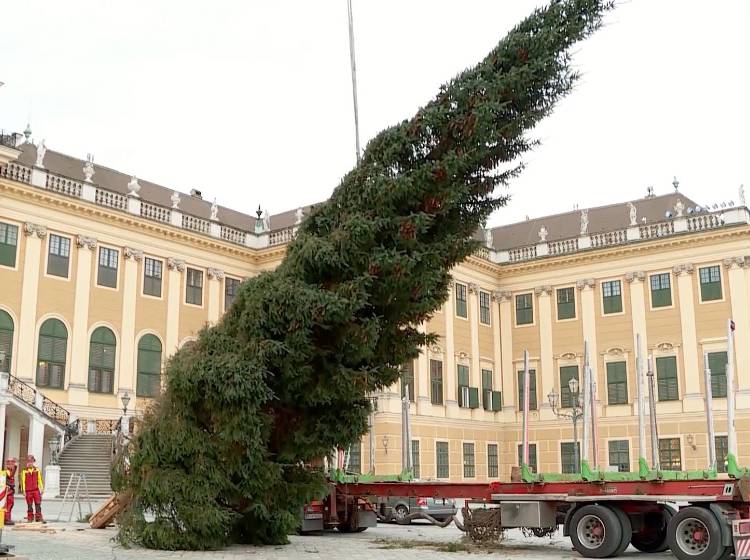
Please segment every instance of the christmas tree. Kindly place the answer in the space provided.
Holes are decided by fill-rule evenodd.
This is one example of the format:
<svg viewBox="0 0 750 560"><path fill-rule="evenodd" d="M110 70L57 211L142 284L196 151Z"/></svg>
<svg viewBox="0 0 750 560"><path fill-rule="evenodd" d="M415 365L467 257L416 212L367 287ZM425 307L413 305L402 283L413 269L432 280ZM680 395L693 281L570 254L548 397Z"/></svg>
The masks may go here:
<svg viewBox="0 0 750 560"><path fill-rule="evenodd" d="M517 25L479 64L459 74L411 119L383 131L370 141L358 166L346 175L327 202L315 208L303 221L279 268L244 282L232 307L217 325L203 330L195 344L176 353L166 366L164 392L145 419L131 447L128 468L115 468L115 490L132 494L131 504L120 517L120 540L160 549L210 549L234 542L281 543L298 524L301 505L324 492L323 473L306 465L360 438L367 431L368 395L396 383L400 365L417 356L419 349L433 339L416 329L446 300L451 268L478 249L472 236L494 210L506 203L506 196L494 193L522 170L519 157L536 143L527 134L573 86L578 75L571 67L570 48L599 28L611 2L598 0L553 1Z"/></svg>

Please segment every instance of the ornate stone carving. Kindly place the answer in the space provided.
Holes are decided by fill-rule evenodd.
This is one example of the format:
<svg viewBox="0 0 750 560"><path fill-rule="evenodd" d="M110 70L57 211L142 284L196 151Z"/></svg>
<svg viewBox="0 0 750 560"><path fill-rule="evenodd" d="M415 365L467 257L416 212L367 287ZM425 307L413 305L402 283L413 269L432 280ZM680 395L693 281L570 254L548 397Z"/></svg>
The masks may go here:
<svg viewBox="0 0 750 560"><path fill-rule="evenodd" d="M215 197L214 199L211 206L210 213L210 218L213 222L218 220L218 207L217 202Z"/></svg>
<svg viewBox="0 0 750 560"><path fill-rule="evenodd" d="M87 154L87 160L83 167L84 179L87 182L91 182L95 171L93 163L93 154Z"/></svg>
<svg viewBox="0 0 750 560"><path fill-rule="evenodd" d="M128 192L128 196L139 198L139 192L141 188L137 178L133 175L131 179L127 186Z"/></svg>
<svg viewBox="0 0 750 560"><path fill-rule="evenodd" d="M587 279L583 279L579 280L576 282L576 286L579 290L583 290L587 288L594 288L596 284L596 280L591 278Z"/></svg>
<svg viewBox="0 0 750 560"><path fill-rule="evenodd" d="M179 206L181 199L180 194L176 191L174 191L171 196L170 198L172 205L171 207L176 210L179 210Z"/></svg>
<svg viewBox="0 0 750 560"><path fill-rule="evenodd" d="M224 271L219 269L209 267L207 270L207 274L209 279L214 279L219 280L224 278Z"/></svg>
<svg viewBox="0 0 750 560"><path fill-rule="evenodd" d="M674 209L676 217L683 217L684 209L685 208L684 203L680 200L678 199L674 207Z"/></svg>
<svg viewBox="0 0 750 560"><path fill-rule="evenodd" d="M123 248L123 255L125 259L131 259L131 258L135 261L141 261L143 257L143 251L134 249L127 246Z"/></svg>
<svg viewBox="0 0 750 560"><path fill-rule="evenodd" d="M47 149L46 150L45 140L42 140L38 146L37 151L35 165L38 167L43 167L43 162Z"/></svg>
<svg viewBox="0 0 750 560"><path fill-rule="evenodd" d="M580 236L584 236L588 234L589 219L588 216L588 209L582 209L580 217Z"/></svg>
<svg viewBox="0 0 750 560"><path fill-rule="evenodd" d="M619 347L613 347L609 349L608 349L606 353L611 356L622 356L625 352L623 348Z"/></svg>
<svg viewBox="0 0 750 560"><path fill-rule="evenodd" d="M641 282L645 280L645 273L642 271L636 271L630 272L625 274L625 278L628 283L631 283L635 281Z"/></svg>
<svg viewBox="0 0 750 560"><path fill-rule="evenodd" d="M465 351L461 351L455 354L460 359L464 359L462 360L468 359L469 356L468 353L464 352Z"/></svg>
<svg viewBox="0 0 750 560"><path fill-rule="evenodd" d="M468 283L468 290L470 294L477 294L479 289L477 284L473 283Z"/></svg>
<svg viewBox="0 0 750 560"><path fill-rule="evenodd" d="M304 217L304 212L302 207L301 207L296 210L295 215L295 225L299 225L302 221Z"/></svg>
<svg viewBox="0 0 750 560"><path fill-rule="evenodd" d="M727 269L740 268L744 267L746 263L746 257L729 257L722 260L724 265Z"/></svg>
<svg viewBox="0 0 750 560"><path fill-rule="evenodd" d="M504 301L508 301L512 298L512 294L510 291L496 290L492 292L492 296L494 300L502 302Z"/></svg>
<svg viewBox="0 0 750 560"><path fill-rule="evenodd" d="M90 250L94 250L97 243L97 239L92 237L82 236L84 235L78 235L76 241L77 247L82 248L86 248Z"/></svg>
<svg viewBox="0 0 750 560"><path fill-rule="evenodd" d="M432 354L441 354L444 352L443 351L442 347L437 344L434 344L428 348Z"/></svg>
<svg viewBox="0 0 750 560"><path fill-rule="evenodd" d="M693 265L689 263L684 264L678 264L673 267L673 271L675 275L680 276L684 274L688 274L689 275L693 273L694 269Z"/></svg>
<svg viewBox="0 0 750 560"><path fill-rule="evenodd" d="M546 296L550 295L552 290L551 286L547 285L542 285L544 286L539 286L534 288L534 293L538 296L542 295Z"/></svg>
<svg viewBox="0 0 750 560"><path fill-rule="evenodd" d="M628 202L629 216L629 225L632 227L638 225L637 220L637 210L635 206L632 202ZM652 190L648 192L652 195Z"/></svg>
<svg viewBox="0 0 750 560"><path fill-rule="evenodd" d="M666 352L671 351L674 347L675 346L671 343L667 342L663 342L656 345L657 349L662 352Z"/></svg>
<svg viewBox="0 0 750 560"><path fill-rule="evenodd" d="M23 229L26 236L30 236L35 235L40 239L46 237L47 233L46 227L41 225L29 222L25 222Z"/></svg>
<svg viewBox="0 0 750 560"><path fill-rule="evenodd" d="M179 272L184 272L186 264L184 260L169 257L167 260L167 265L170 270L176 270Z"/></svg>
<svg viewBox="0 0 750 560"><path fill-rule="evenodd" d="M740 185L739 190L739 205L744 207L746 204L745 192L744 185Z"/></svg>
<svg viewBox="0 0 750 560"><path fill-rule="evenodd" d="M577 356L575 352L567 352L560 355L560 359L563 360L575 360Z"/></svg>
<svg viewBox="0 0 750 560"><path fill-rule="evenodd" d="M545 226L542 226L539 231L538 234L540 242L546 242L548 234L548 231Z"/></svg>

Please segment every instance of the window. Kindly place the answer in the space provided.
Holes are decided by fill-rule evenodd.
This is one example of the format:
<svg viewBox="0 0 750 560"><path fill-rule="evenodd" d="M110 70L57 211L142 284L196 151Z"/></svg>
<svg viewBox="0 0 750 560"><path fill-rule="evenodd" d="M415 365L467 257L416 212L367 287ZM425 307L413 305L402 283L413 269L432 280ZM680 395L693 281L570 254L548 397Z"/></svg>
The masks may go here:
<svg viewBox="0 0 750 560"><path fill-rule="evenodd" d="M0 223L0 265L15 267L16 261L16 256L18 240L18 227L10 224Z"/></svg>
<svg viewBox="0 0 750 560"><path fill-rule="evenodd" d="M558 320L570 319L575 318L576 314L575 303L575 292L573 287L569 287L565 288L557 289L557 315Z"/></svg>
<svg viewBox="0 0 750 560"><path fill-rule="evenodd" d="M156 297L161 297L162 293L162 285L163 263L159 260L146 257L144 260L144 283L143 290L144 294Z"/></svg>
<svg viewBox="0 0 750 560"><path fill-rule="evenodd" d="M361 442L357 442L353 443L349 446L349 455L347 472L358 474L361 474L362 470L361 455Z"/></svg>
<svg viewBox="0 0 750 560"><path fill-rule="evenodd" d="M231 306L239 290L240 284L240 280L232 278L225 277L225 292L224 311L228 310Z"/></svg>
<svg viewBox="0 0 750 560"><path fill-rule="evenodd" d="M492 370L486 369L481 369L482 381L482 396L483 406L485 410L493 410L492 401L492 374Z"/></svg>
<svg viewBox="0 0 750 560"><path fill-rule="evenodd" d="M471 478L475 477L475 447L474 443L463 443L463 478Z"/></svg>
<svg viewBox="0 0 750 560"><path fill-rule="evenodd" d="M47 319L40 328L36 382L37 386L62 389L64 385L66 364L67 342L68 333L64 324L59 319Z"/></svg>
<svg viewBox="0 0 750 560"><path fill-rule="evenodd" d="M515 296L516 320L516 325L524 325L533 323L533 305L532 294L528 293Z"/></svg>
<svg viewBox="0 0 750 560"><path fill-rule="evenodd" d="M415 402L414 385L414 360L410 360L401 367L401 398L406 397L408 388L408 398L410 402Z"/></svg>
<svg viewBox="0 0 750 560"><path fill-rule="evenodd" d="M436 455L437 471L436 478L449 478L449 446L448 442L442 442L438 441L436 444Z"/></svg>
<svg viewBox="0 0 750 560"><path fill-rule="evenodd" d="M701 300L704 301L720 300L722 298L721 275L720 266L703 267L699 269L699 273Z"/></svg>
<svg viewBox="0 0 750 560"><path fill-rule="evenodd" d="M670 279L670 273L662 273L650 276L651 298L652 308L664 307L668 307L672 305L672 301Z"/></svg>
<svg viewBox="0 0 750 560"><path fill-rule="evenodd" d="M628 440L613 440L609 442L609 466L616 466L619 472L630 472L629 445Z"/></svg>
<svg viewBox="0 0 750 560"><path fill-rule="evenodd" d="M187 304L202 305L203 272L202 271L190 268L187 268L186 300Z"/></svg>
<svg viewBox="0 0 750 560"><path fill-rule="evenodd" d="M412 473L414 478L420 478L420 444L419 440L411 440L412 466Z"/></svg>
<svg viewBox="0 0 750 560"><path fill-rule="evenodd" d="M725 398L727 395L727 381L726 376L727 352L722 352L708 353L708 357L709 367L711 371L711 383L712 397L717 398Z"/></svg>
<svg viewBox="0 0 750 560"><path fill-rule="evenodd" d="M575 444L571 442L564 442L560 444L561 454L561 461L562 473L567 474L571 474L580 472L580 455L576 456L576 449L580 454L580 443Z"/></svg>
<svg viewBox="0 0 750 560"><path fill-rule="evenodd" d="M529 369L529 410L537 410L537 401L535 371L534 369ZM524 371L518 371L518 383L519 405L519 411L523 411L524 407L523 403L524 399L524 384L523 379L524 375Z"/></svg>
<svg viewBox="0 0 750 560"><path fill-rule="evenodd" d="M145 334L139 341L138 345L136 394L140 397L155 397L159 394L161 384L162 346L160 341L154 334Z"/></svg>
<svg viewBox="0 0 750 560"><path fill-rule="evenodd" d="M458 383L457 390L458 406L466 408L478 408L479 404L478 388L469 386L469 367L464 365L458 364L457 369Z"/></svg>
<svg viewBox="0 0 750 560"><path fill-rule="evenodd" d="M434 405L443 405L443 378L442 361L430 359L430 373L431 403Z"/></svg>
<svg viewBox="0 0 750 560"><path fill-rule="evenodd" d="M99 257L97 283L98 285L107 287L116 288L117 284L118 252L119 251L105 247L99 247Z"/></svg>
<svg viewBox="0 0 750 560"><path fill-rule="evenodd" d="M572 408L573 406L579 404L574 402L569 386L570 379L579 379L578 365L574 365L572 366L564 366L560 367L560 404L561 408Z"/></svg>
<svg viewBox="0 0 750 560"><path fill-rule="evenodd" d="M621 282L619 280L602 282L603 308L604 314L620 313L623 309L622 304Z"/></svg>
<svg viewBox="0 0 750 560"><path fill-rule="evenodd" d="M681 459L680 438L665 438L663 439L659 439L659 458L660 468L663 470L678 471L682 470L681 463Z"/></svg>
<svg viewBox="0 0 750 560"><path fill-rule="evenodd" d="M89 361L89 369L88 388L90 392L107 393L113 393L113 383L115 366L116 344L116 340L114 335L111 330L105 327L98 327L92 334L90 342Z"/></svg>
<svg viewBox="0 0 750 560"><path fill-rule="evenodd" d="M537 462L537 448L536 444L528 443L529 461L528 466L532 472L537 472L538 467ZM518 450L518 461L519 467L523 462L523 445L519 443Z"/></svg>
<svg viewBox="0 0 750 560"><path fill-rule="evenodd" d="M499 469L498 444L487 444L487 466L488 478L499 478Z"/></svg>
<svg viewBox="0 0 750 560"><path fill-rule="evenodd" d="M68 276L68 271L70 255L70 239L56 235L50 233L47 274L67 278Z"/></svg>
<svg viewBox="0 0 750 560"><path fill-rule="evenodd" d="M619 362L608 362L606 365L607 378L608 400L609 405L628 404L627 374L626 371L626 361Z"/></svg>
<svg viewBox="0 0 750 560"><path fill-rule="evenodd" d="M674 356L656 358L657 380L657 389L659 401L663 401L678 400L679 396L678 391L678 385L676 359Z"/></svg>
<svg viewBox="0 0 750 560"><path fill-rule="evenodd" d="M14 324L12 318L7 312L0 310L0 352L4 352L5 356L3 360L0 360L0 372L9 372L11 371L14 328Z"/></svg>
<svg viewBox="0 0 750 560"><path fill-rule="evenodd" d="M726 464L728 453L728 436L714 436L714 437L715 454L717 463L716 467L718 473L727 473L727 464Z"/></svg>
<svg viewBox="0 0 750 560"><path fill-rule="evenodd" d="M480 318L480 323L487 325L491 325L490 298L490 294L486 292L480 291L479 294Z"/></svg>
<svg viewBox="0 0 750 560"><path fill-rule="evenodd" d="M468 317L467 308L467 300L466 285L457 283L455 284L456 306L456 315L460 317L466 318Z"/></svg>

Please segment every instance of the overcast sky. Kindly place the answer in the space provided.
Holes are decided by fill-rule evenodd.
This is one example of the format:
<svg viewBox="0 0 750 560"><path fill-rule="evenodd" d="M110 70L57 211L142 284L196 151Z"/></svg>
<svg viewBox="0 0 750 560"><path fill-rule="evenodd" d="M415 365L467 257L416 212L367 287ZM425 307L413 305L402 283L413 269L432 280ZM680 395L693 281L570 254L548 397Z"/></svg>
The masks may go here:
<svg viewBox="0 0 750 560"><path fill-rule="evenodd" d="M207 198L251 214L259 204L273 213L324 200L355 161L346 0L219 1L153 0L38 0L5 3L0 53L0 128L23 131L29 116L36 141L45 138L48 148L84 158L91 151L96 162L181 191L199 187ZM572 209L640 198L652 184L657 194L671 192L673 175L678 176L681 191L704 204L735 199L741 182L750 188L750 41L747 34L750 1L633 0L621 2L603 30L578 48L575 63L584 75L575 90L534 133L544 144L525 158L529 168L511 186L512 202L491 218L494 225ZM541 2L524 0L353 0L362 145L381 129L411 115L436 93L439 85L482 58L510 28Z"/></svg>

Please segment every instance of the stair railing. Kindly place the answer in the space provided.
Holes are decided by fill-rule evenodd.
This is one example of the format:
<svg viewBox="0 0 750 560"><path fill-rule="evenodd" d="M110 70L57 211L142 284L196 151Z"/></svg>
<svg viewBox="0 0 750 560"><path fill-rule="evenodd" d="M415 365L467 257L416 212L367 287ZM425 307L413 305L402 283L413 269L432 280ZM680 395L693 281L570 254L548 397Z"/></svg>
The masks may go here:
<svg viewBox="0 0 750 560"><path fill-rule="evenodd" d="M10 373L8 388L9 392L19 399L33 407L65 430L65 443L80 432L80 427L77 421L73 419L71 413L66 409L46 396L35 388Z"/></svg>

